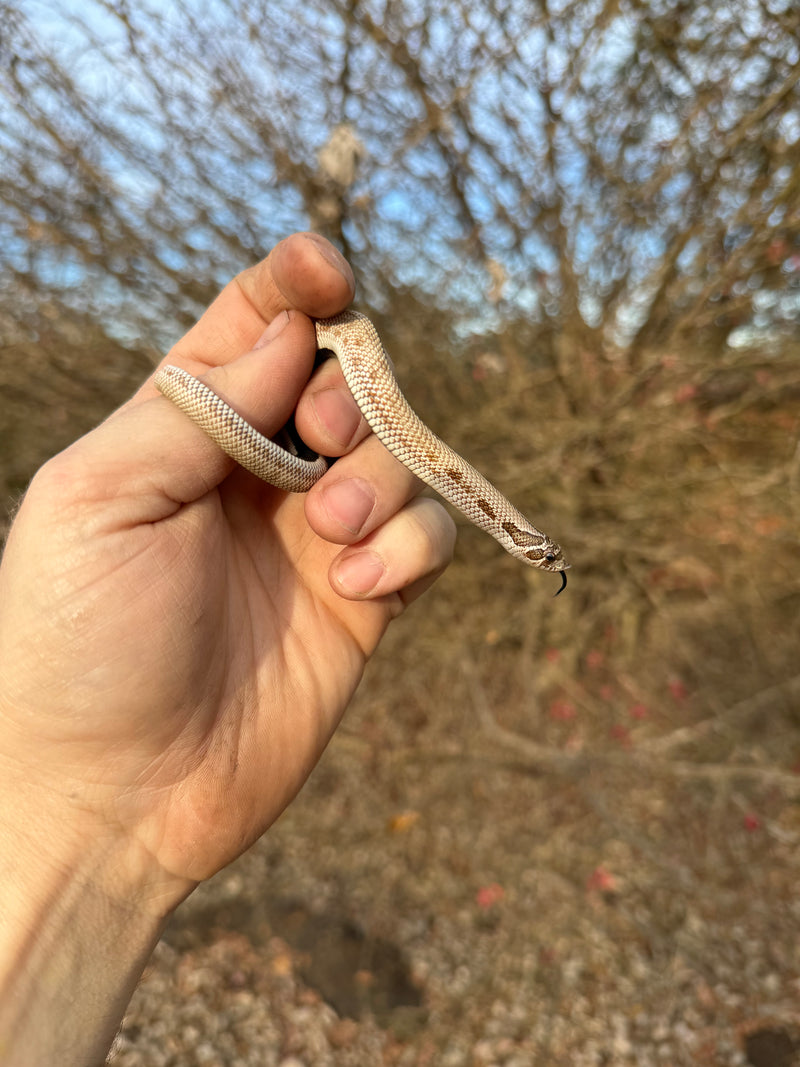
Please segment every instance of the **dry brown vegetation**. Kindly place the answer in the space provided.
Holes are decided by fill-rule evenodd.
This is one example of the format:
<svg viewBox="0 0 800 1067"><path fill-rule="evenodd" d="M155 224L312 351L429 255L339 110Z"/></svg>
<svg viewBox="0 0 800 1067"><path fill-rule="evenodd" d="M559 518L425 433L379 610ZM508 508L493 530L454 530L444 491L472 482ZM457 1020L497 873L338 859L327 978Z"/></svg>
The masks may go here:
<svg viewBox="0 0 800 1067"><path fill-rule="evenodd" d="M82 7L83 28L56 48L39 17L1 2L4 172L0 178L0 254L7 280L0 296L0 477L11 505L40 461L90 427L130 392L167 340L188 325L219 284L289 230L310 225L327 233L348 252L408 396L426 420L562 544L573 566L564 596L471 528L461 528L456 561L432 592L390 631L334 744L299 800L264 841L190 900L160 947L111 1060L118 1067L141 1064L744 1064L790 1067L800 1051L800 657L800 337L800 23L793 3L640 3L427 5L410 2L135 6L111 0Z"/></svg>

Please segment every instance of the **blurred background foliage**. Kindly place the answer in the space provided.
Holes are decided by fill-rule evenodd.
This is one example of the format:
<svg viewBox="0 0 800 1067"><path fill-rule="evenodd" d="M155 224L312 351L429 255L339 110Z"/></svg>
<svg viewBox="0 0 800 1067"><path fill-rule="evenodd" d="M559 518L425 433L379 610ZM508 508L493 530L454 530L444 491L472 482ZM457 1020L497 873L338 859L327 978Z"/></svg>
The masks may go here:
<svg viewBox="0 0 800 1067"><path fill-rule="evenodd" d="M777 822L800 791L799 626L800 335L800 11L793 0L585 0L504 0L428 3L423 0L171 0L82 0L61 4L0 0L0 479L12 505L37 465L122 401L228 279L296 228L322 231L348 255L359 281L358 303L376 319L409 398L427 421L560 542L573 565L568 591L553 604L548 578L523 572L488 539L464 527L456 562L434 592L393 633L362 689L342 751L367 746L378 788L396 774L369 747L387 728L396 750L447 752L437 780L457 799L469 761L512 750L530 772L571 776L577 767L612 768L617 798L643 779L666 796L693 786L729 790L735 812L763 804ZM636 838L644 810L633 806L612 833ZM593 808L598 843L611 832ZM731 876L733 857L720 861L719 878Z"/></svg>

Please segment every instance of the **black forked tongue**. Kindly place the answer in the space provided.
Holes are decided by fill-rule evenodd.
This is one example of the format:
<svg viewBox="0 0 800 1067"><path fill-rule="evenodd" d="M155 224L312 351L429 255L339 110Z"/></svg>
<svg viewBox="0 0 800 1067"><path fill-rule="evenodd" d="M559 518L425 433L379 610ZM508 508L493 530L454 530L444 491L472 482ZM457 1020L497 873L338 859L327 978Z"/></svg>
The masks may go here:
<svg viewBox="0 0 800 1067"><path fill-rule="evenodd" d="M561 571L562 584L556 594L554 594L554 598L558 596L566 588L567 582L567 576L565 571Z"/></svg>

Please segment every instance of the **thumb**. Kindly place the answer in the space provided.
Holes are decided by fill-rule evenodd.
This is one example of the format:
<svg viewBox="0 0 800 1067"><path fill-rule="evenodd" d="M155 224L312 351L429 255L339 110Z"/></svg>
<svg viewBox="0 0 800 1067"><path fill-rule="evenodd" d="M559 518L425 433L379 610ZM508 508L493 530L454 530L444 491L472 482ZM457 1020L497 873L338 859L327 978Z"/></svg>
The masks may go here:
<svg viewBox="0 0 800 1067"><path fill-rule="evenodd" d="M115 498L138 499L149 515L138 516L134 522L163 516L163 500L181 504L196 500L217 486L231 471L236 464L205 432L155 389L150 378L135 397L72 448L79 454L73 456L102 481L108 481L103 496L113 488ZM206 365L185 359L175 363L197 376L261 433L271 436L287 422L312 371L316 350L314 325L304 314L294 311L282 311L276 316L253 350L209 371ZM151 505L156 505L155 515L150 513Z"/></svg>

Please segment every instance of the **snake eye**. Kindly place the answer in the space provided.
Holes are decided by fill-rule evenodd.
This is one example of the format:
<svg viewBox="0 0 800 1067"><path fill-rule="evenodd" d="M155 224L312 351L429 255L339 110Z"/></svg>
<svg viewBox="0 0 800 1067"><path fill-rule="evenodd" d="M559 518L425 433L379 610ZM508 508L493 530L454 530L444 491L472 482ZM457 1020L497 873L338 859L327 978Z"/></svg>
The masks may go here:
<svg viewBox="0 0 800 1067"><path fill-rule="evenodd" d="M549 562L554 562L556 557L555 557L554 553L550 552L548 552L545 556L545 560Z"/></svg>

